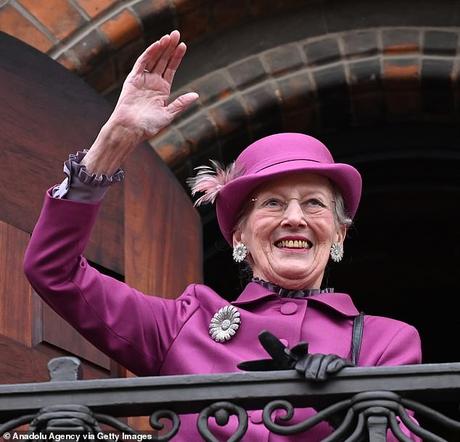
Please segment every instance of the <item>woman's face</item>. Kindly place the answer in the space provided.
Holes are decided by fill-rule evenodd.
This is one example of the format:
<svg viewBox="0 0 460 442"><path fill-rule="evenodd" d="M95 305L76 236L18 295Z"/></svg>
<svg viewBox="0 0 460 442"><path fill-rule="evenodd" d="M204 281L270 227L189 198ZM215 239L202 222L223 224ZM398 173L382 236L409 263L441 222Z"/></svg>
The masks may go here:
<svg viewBox="0 0 460 442"><path fill-rule="evenodd" d="M252 197L250 208L233 237L233 243L240 242L245 244L249 251L248 259L253 271L254 276L290 289L319 288L329 256L332 242L343 243L346 232L345 226L339 226L335 218L332 186L327 178L310 173L299 173L277 178L259 187Z"/></svg>

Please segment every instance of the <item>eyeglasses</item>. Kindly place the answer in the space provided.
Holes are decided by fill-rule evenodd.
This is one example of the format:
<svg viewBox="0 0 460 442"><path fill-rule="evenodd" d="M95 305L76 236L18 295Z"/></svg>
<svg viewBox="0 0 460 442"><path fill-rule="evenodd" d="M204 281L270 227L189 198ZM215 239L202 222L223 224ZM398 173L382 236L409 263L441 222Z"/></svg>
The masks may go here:
<svg viewBox="0 0 460 442"><path fill-rule="evenodd" d="M255 204L255 209L274 215L283 215L289 206L291 200L296 200L305 216L323 216L326 212L332 210L330 206L318 198L309 198L302 200L295 198L284 199L277 196L265 196L261 197L256 197L251 199L251 202ZM334 201L331 202L331 206L334 202Z"/></svg>

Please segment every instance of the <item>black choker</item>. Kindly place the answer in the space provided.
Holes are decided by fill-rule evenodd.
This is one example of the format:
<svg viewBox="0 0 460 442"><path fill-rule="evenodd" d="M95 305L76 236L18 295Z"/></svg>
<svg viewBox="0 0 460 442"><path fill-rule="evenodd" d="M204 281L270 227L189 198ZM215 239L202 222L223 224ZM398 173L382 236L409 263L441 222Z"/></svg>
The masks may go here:
<svg viewBox="0 0 460 442"><path fill-rule="evenodd" d="M254 276L251 281L260 285L277 294L282 297L293 298L303 298L322 293L334 293L334 288L316 289L294 290L287 289L263 280Z"/></svg>

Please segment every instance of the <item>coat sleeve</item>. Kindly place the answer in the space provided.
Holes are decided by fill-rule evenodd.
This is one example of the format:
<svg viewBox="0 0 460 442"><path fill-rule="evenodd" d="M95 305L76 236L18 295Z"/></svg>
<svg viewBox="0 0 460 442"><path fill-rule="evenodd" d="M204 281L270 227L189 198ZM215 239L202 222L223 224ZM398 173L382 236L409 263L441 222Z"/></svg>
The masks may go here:
<svg viewBox="0 0 460 442"><path fill-rule="evenodd" d="M198 302L194 294L194 286L189 286L178 300L163 299L158 297L145 295L124 283L102 274L90 266L82 254L89 239L90 233L98 212L99 204L78 202L64 199L56 199L47 194L41 214L35 227L24 258L24 267L25 273L35 291L61 316L98 348L137 375L153 375L157 373L170 346L183 326L198 307Z"/></svg>
<svg viewBox="0 0 460 442"><path fill-rule="evenodd" d="M376 365L395 365L416 364L420 364L422 359L421 346L421 340L418 332L414 327L400 322L401 327L395 332L388 344L384 349ZM423 440L410 432L404 424L402 424L398 418L402 432L413 441L420 442ZM387 437L387 442L396 442L398 439L389 431ZM417 421L413 416L413 412L408 411L411 418L417 425Z"/></svg>
<svg viewBox="0 0 460 442"><path fill-rule="evenodd" d="M376 365L395 365L416 364L420 364L422 359L421 346L421 340L418 332L414 327L407 324L401 323L401 327L395 332L388 344L384 349L378 360Z"/></svg>

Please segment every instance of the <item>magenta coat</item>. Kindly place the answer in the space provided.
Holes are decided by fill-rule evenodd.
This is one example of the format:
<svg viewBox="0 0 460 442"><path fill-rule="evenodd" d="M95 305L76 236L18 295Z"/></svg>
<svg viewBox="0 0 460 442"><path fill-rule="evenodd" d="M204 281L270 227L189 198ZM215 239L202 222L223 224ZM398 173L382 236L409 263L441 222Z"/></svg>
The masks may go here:
<svg viewBox="0 0 460 442"><path fill-rule="evenodd" d="M48 304L99 349L138 375L206 374L238 371L238 362L268 357L256 338L261 330L267 329L289 346L307 340L311 353L331 353L348 358L350 351L353 319L358 313L349 295L342 293L328 293L312 296L306 299L283 299L255 283L250 282L233 304L241 313L241 327L229 342L219 343L211 339L208 330L211 319L218 310L229 303L207 286L196 284L189 285L180 297L175 300L146 295L121 282L104 275L92 268L82 256L98 211L98 205L52 198L47 194L43 209L33 234L25 256L25 271L34 289ZM414 364L421 361L420 338L415 328L399 321L378 316L366 316L359 366ZM253 442L264 441L320 441L330 433L331 428L323 422L308 432L287 438L269 433L263 425L260 411L249 412L249 428L244 440ZM201 440L196 429L196 417L188 415L182 418L181 430L174 440L187 441ZM295 420L302 420L314 412L310 409L296 410ZM225 429L215 426L211 430L223 440L227 439Z"/></svg>

